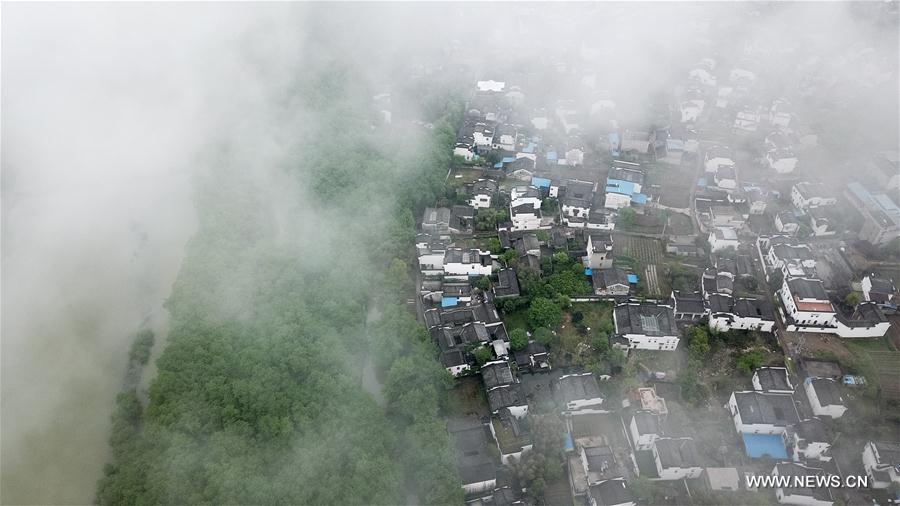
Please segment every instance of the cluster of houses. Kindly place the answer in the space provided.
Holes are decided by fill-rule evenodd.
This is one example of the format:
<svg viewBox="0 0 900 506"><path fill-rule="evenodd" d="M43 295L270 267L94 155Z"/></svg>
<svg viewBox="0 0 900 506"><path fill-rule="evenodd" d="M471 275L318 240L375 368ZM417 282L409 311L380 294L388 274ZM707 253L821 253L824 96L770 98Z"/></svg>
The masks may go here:
<svg viewBox="0 0 900 506"><path fill-rule="evenodd" d="M843 384L832 377L806 377L800 385L794 385L787 370L782 367L763 367L755 371L752 378L752 390L732 392L726 407L732 417L735 429L742 440L746 455L752 459L766 458L776 460L772 475L797 475L802 476L839 475L840 471L833 462L832 447L836 437L825 420L841 418L848 409L844 401L845 393ZM900 483L897 473L897 443L869 441L859 450L872 488L887 488L892 481ZM833 491L824 486L815 488L783 487L776 488L776 499L783 504L812 505L828 506L834 503Z"/></svg>

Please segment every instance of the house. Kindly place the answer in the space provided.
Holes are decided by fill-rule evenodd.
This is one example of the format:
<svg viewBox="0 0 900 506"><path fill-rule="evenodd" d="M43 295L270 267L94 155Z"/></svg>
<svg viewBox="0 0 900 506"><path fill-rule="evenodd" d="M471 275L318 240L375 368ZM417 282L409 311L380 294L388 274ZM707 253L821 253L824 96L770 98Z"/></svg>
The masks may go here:
<svg viewBox="0 0 900 506"><path fill-rule="evenodd" d="M495 387L487 391L488 404L492 414L500 416L501 411L505 410L510 415L517 418L522 418L527 415L528 409L528 405L524 390L519 383L512 384Z"/></svg>
<svg viewBox="0 0 900 506"><path fill-rule="evenodd" d="M594 270L603 269L610 269L613 265L613 239L611 235L607 233L587 233L587 239L588 267Z"/></svg>
<svg viewBox="0 0 900 506"><path fill-rule="evenodd" d="M887 488L894 484L900 484L900 443L896 442L874 442L870 441L865 444L862 457L864 467L867 474L871 478L870 487L880 489Z"/></svg>
<svg viewBox="0 0 900 506"><path fill-rule="evenodd" d="M680 333L676 325L673 308L669 305L645 303L625 303L616 306L613 312L613 317L616 337L622 338L627 341L627 348L657 350L675 350L680 340Z"/></svg>
<svg viewBox="0 0 900 506"><path fill-rule="evenodd" d="M534 209L540 209L543 200L540 189L533 186L518 186L510 189L510 207L517 207L525 205L529 205Z"/></svg>
<svg viewBox="0 0 900 506"><path fill-rule="evenodd" d="M450 230L451 209L447 208L433 208L429 207L424 210L421 228L423 232L435 235L444 235L449 234Z"/></svg>
<svg viewBox="0 0 900 506"><path fill-rule="evenodd" d="M499 124L495 130L492 140L492 149L510 152L515 151L517 133L514 126L507 124Z"/></svg>
<svg viewBox="0 0 900 506"><path fill-rule="evenodd" d="M864 219L864 223L858 234L859 239L866 241L874 245L883 245L900 236L900 207L885 193L870 193L861 183L855 182L848 185L845 194L850 202L862 215Z"/></svg>
<svg viewBox="0 0 900 506"><path fill-rule="evenodd" d="M480 179L472 185L472 197L469 201L469 205L476 209L483 208L489 208L493 197L496 193L498 189L498 185L496 181L489 179Z"/></svg>
<svg viewBox="0 0 900 506"><path fill-rule="evenodd" d="M775 99L769 110L768 118L770 123L774 126L781 128L788 128L792 119L791 107L788 101L784 99Z"/></svg>
<svg viewBox="0 0 900 506"><path fill-rule="evenodd" d="M567 181L565 195L560 198L560 210L562 223L567 226L584 227L592 207L594 184L589 182L572 180Z"/></svg>
<svg viewBox="0 0 900 506"><path fill-rule="evenodd" d="M559 162L560 165L564 164L570 166L578 166L583 165L584 161L584 151L580 148L573 148L566 151L564 159L560 159Z"/></svg>
<svg viewBox="0 0 900 506"><path fill-rule="evenodd" d="M780 298L787 314L795 325L802 327L808 326L815 327L833 327L836 313L825 291L821 280L799 277L785 277L782 287L779 291Z"/></svg>
<svg viewBox="0 0 900 506"><path fill-rule="evenodd" d="M457 277L482 276L490 276L493 262L489 251L482 251L476 248L464 250L457 248L449 248L444 255L444 276Z"/></svg>
<svg viewBox="0 0 900 506"><path fill-rule="evenodd" d="M747 132L751 133L756 131L759 125L761 115L758 108L747 106L737 113L733 126L733 131L738 132Z"/></svg>
<svg viewBox="0 0 900 506"><path fill-rule="evenodd" d="M809 246L800 243L795 239L782 236L777 236L766 240L761 238L760 243L761 251L765 251L765 259L770 270L786 271L791 275L815 275L816 260Z"/></svg>
<svg viewBox="0 0 900 506"><path fill-rule="evenodd" d="M831 443L825 426L821 419L815 417L810 419L802 420L789 431L790 436L789 439L793 444L793 449L792 453L794 461L809 460L818 460L826 462L831 461L832 457L830 455Z"/></svg>
<svg viewBox="0 0 900 506"><path fill-rule="evenodd" d="M512 370L508 361L504 360L497 360L485 363L482 367L480 371L486 390L490 390L494 388L507 385L511 385L517 382L513 374Z"/></svg>
<svg viewBox="0 0 900 506"><path fill-rule="evenodd" d="M533 340L532 339L525 348L514 353L514 357L519 371L536 373L541 372L549 372L551 368L548 349L543 345Z"/></svg>
<svg viewBox="0 0 900 506"><path fill-rule="evenodd" d="M700 477L703 469L700 465L700 461L694 440L688 437L676 438L667 438L663 437L656 440L652 448L653 455L660 480L673 480L692 479Z"/></svg>
<svg viewBox="0 0 900 506"><path fill-rule="evenodd" d="M737 249L739 243L737 233L734 228L721 226L723 227L715 227L710 233L708 241L711 248L711 252L718 252L730 248Z"/></svg>
<svg viewBox="0 0 900 506"><path fill-rule="evenodd" d="M799 423L799 416L793 398L790 394L768 393L753 391L744 391L742 392L733 392L729 399L728 408L732 416L737 433L745 434L782 435L787 427Z"/></svg>
<svg viewBox="0 0 900 506"><path fill-rule="evenodd" d="M713 174L717 172L719 167L723 165L734 167L735 163L732 158L732 153L730 148L723 146L713 146L707 150L704 157L704 168L706 173Z"/></svg>
<svg viewBox="0 0 900 506"><path fill-rule="evenodd" d="M825 478L824 470L792 462L780 462L773 467L772 475L792 477L788 486L780 486L775 489L777 501L781 504L804 506L831 506L834 502L830 489L826 486L807 487L793 485L805 484L807 479L812 478L811 482L816 484L815 477Z"/></svg>
<svg viewBox="0 0 900 506"><path fill-rule="evenodd" d="M515 270L508 268L498 270L498 282L493 284L492 289L496 299L502 299L518 297L520 294L520 290L517 276Z"/></svg>
<svg viewBox="0 0 900 506"><path fill-rule="evenodd" d="M647 200L646 196L641 193L645 176L639 164L619 161L614 161L606 181L604 206L608 209L618 209L630 206L632 202L636 204L645 204Z"/></svg>
<svg viewBox="0 0 900 506"><path fill-rule="evenodd" d="M870 176L868 180L873 181L877 188L883 189L896 195L900 188L900 152L895 151L882 151L874 154L867 165L866 175Z"/></svg>
<svg viewBox="0 0 900 506"><path fill-rule="evenodd" d="M704 300L700 292L682 292L675 290L671 295L673 302L673 309L675 320L682 321L699 322L707 313L707 309L705 305Z"/></svg>
<svg viewBox="0 0 900 506"><path fill-rule="evenodd" d="M449 225L450 233L457 234L472 233L474 222L474 214L475 210L473 207L466 205L455 205L451 207L451 212Z"/></svg>
<svg viewBox="0 0 900 506"><path fill-rule="evenodd" d="M476 494L491 491L496 487L497 479L496 467L490 451L490 441L486 427L476 419L467 418L448 421L447 428L453 440L457 467L463 488L467 494Z"/></svg>
<svg viewBox="0 0 900 506"><path fill-rule="evenodd" d="M592 269L591 276L595 295L606 297L622 297L627 296L630 292L630 285L627 272L619 267L613 267L604 269Z"/></svg>
<svg viewBox="0 0 900 506"><path fill-rule="evenodd" d="M746 221L744 215L730 203L726 202L711 202L709 208L709 222L714 227L723 226L733 228L737 230L743 227Z"/></svg>
<svg viewBox="0 0 900 506"><path fill-rule="evenodd" d="M765 159L769 168L780 174L785 174L792 173L795 169L798 163L798 159L793 151L789 137L785 134L781 132L773 132L765 138L766 155Z"/></svg>
<svg viewBox="0 0 900 506"><path fill-rule="evenodd" d="M794 388L790 381L787 369L783 367L762 367L753 372L752 383L755 391L791 394L794 392Z"/></svg>
<svg viewBox="0 0 900 506"><path fill-rule="evenodd" d="M615 227L615 223L611 221L608 215L609 211L604 207L593 206L590 212L585 227L589 230L593 230L612 231Z"/></svg>
<svg viewBox="0 0 900 506"><path fill-rule="evenodd" d="M797 210L805 212L812 208L823 206L831 206L837 204L837 199L831 193L823 183L799 182L792 186L791 191L791 199L794 206Z"/></svg>
<svg viewBox="0 0 900 506"><path fill-rule="evenodd" d="M714 177L714 181L719 188L729 190L733 190L737 188L737 174L735 165L719 165L716 170Z"/></svg>
<svg viewBox="0 0 900 506"><path fill-rule="evenodd" d="M834 333L843 338L860 338L881 337L885 335L890 327L890 322L884 314L879 305L871 302L862 302L856 306L850 315L836 313Z"/></svg>
<svg viewBox="0 0 900 506"><path fill-rule="evenodd" d="M793 212L787 211L776 214L775 219L775 227L778 232L788 235L794 235L798 232L800 224Z"/></svg>
<svg viewBox="0 0 900 506"><path fill-rule="evenodd" d="M751 215L761 215L765 213L769 199L768 195L758 188L754 188L749 191L747 199L749 204L749 211Z"/></svg>
<svg viewBox="0 0 900 506"><path fill-rule="evenodd" d="M806 217L806 221L811 233L815 237L821 237L833 235L838 232L836 222L832 218L834 214L833 208L820 206L811 208L807 212Z"/></svg>
<svg viewBox="0 0 900 506"><path fill-rule="evenodd" d="M610 479L602 480L590 485L588 493L590 506L636 506L636 501L624 478L619 477Z"/></svg>
<svg viewBox="0 0 900 506"><path fill-rule="evenodd" d="M565 410L574 411L599 407L603 401L598 380L590 373L577 373L560 376L555 384L556 398L564 404Z"/></svg>
<svg viewBox="0 0 900 506"><path fill-rule="evenodd" d="M876 303L882 306L888 306L896 308L898 299L897 291L896 287L891 279L875 277L875 274L869 274L863 278L860 284L864 300Z"/></svg>
<svg viewBox="0 0 900 506"><path fill-rule="evenodd" d="M837 381L829 378L806 378L804 381L804 389L809 400L812 411L815 416L827 416L831 418L839 418L843 415L847 408L842 397L841 387Z"/></svg>
<svg viewBox="0 0 900 506"><path fill-rule="evenodd" d="M541 256L540 242L535 233L526 233L513 240L512 247L516 251L519 256L532 255L537 256Z"/></svg>
<svg viewBox="0 0 900 506"><path fill-rule="evenodd" d="M443 276L444 260L448 242L440 240L429 234L419 234L416 238L417 259L419 264L420 271L426 276Z"/></svg>
<svg viewBox="0 0 900 506"><path fill-rule="evenodd" d="M659 416L654 412L639 410L633 414L629 423L629 431L631 438L632 444L635 450L649 450L662 433Z"/></svg>
<svg viewBox="0 0 900 506"><path fill-rule="evenodd" d="M771 332L775 323L774 310L771 304L765 300L749 298L740 298L736 300L729 297L730 307L718 307L716 311L710 311L709 327L720 331L737 330L756 330L764 332ZM711 309L713 304L711 295L710 302Z"/></svg>
<svg viewBox="0 0 900 506"><path fill-rule="evenodd" d="M459 349L449 349L451 350L442 351L440 358L442 364L455 378L470 371L471 367L466 356L465 352Z"/></svg>
<svg viewBox="0 0 900 506"><path fill-rule="evenodd" d="M501 81L487 80L485 81L477 81L476 86L479 92L498 93L502 92L505 89L506 83Z"/></svg>
<svg viewBox="0 0 900 506"><path fill-rule="evenodd" d="M504 416L496 417L492 417L491 422L488 426L499 451L501 463L505 465L510 465L512 459L519 459L526 452L533 448L533 439L531 434L529 422L527 418L517 418L507 414Z"/></svg>
<svg viewBox="0 0 900 506"><path fill-rule="evenodd" d="M511 207L510 212L512 226L512 230L516 231L533 230L537 230L541 228L542 224L542 216L540 208L535 208L529 204L525 204L515 207Z"/></svg>

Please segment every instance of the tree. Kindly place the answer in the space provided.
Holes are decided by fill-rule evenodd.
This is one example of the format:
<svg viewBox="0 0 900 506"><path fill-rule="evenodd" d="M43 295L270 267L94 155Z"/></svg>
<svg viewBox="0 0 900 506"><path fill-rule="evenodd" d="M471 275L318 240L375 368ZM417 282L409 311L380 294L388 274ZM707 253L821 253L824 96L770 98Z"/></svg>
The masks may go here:
<svg viewBox="0 0 900 506"><path fill-rule="evenodd" d="M617 224L624 230L630 230L635 226L637 214L634 210L629 207L622 209L618 212Z"/></svg>
<svg viewBox="0 0 900 506"><path fill-rule="evenodd" d="M491 282L490 277L486 276L481 276L474 282L474 286L485 292L490 290L491 286Z"/></svg>
<svg viewBox="0 0 900 506"><path fill-rule="evenodd" d="M503 252L503 249L500 242L498 238L493 237L488 240L487 245L488 250L493 254L498 255Z"/></svg>
<svg viewBox="0 0 900 506"><path fill-rule="evenodd" d="M541 344L545 346L551 346L556 342L556 337L551 330L545 327L541 327L536 329L533 335L536 341Z"/></svg>
<svg viewBox="0 0 900 506"><path fill-rule="evenodd" d="M749 374L754 370L758 368L762 365L764 357L762 352L758 350L755 350L743 353L736 358L736 367L745 374Z"/></svg>
<svg viewBox="0 0 900 506"><path fill-rule="evenodd" d="M520 328L518 328L511 331L509 335L510 339L510 345L513 351L518 351L523 349L527 346L528 342L528 337L525 330Z"/></svg>
<svg viewBox="0 0 900 506"><path fill-rule="evenodd" d="M549 327L554 328L560 323L562 314L561 307L553 301L544 297L538 297L532 300L528 313L528 319L533 328Z"/></svg>
<svg viewBox="0 0 900 506"><path fill-rule="evenodd" d="M492 353L490 349L484 346L480 346L473 351L473 354L477 364L479 367L490 361L493 357Z"/></svg>
<svg viewBox="0 0 900 506"><path fill-rule="evenodd" d="M705 360L710 350L709 334L705 327L693 326L688 330L689 342L689 351L691 358L701 361Z"/></svg>
<svg viewBox="0 0 900 506"><path fill-rule="evenodd" d="M129 359L133 362L140 365L146 365L149 359L154 342L154 334L152 330L148 329L143 329L137 333L137 334L129 352Z"/></svg>
<svg viewBox="0 0 900 506"><path fill-rule="evenodd" d="M858 292L849 292L845 298L844 301L847 306L855 308L860 304L860 297Z"/></svg>
<svg viewBox="0 0 900 506"><path fill-rule="evenodd" d="M550 236L548 232L545 230L538 230L535 234L539 241L546 243L550 240ZM545 201L546 203L546 198Z"/></svg>
<svg viewBox="0 0 900 506"><path fill-rule="evenodd" d="M509 265L511 261L517 259L518 255L514 249L509 249L501 254L498 259L508 265Z"/></svg>

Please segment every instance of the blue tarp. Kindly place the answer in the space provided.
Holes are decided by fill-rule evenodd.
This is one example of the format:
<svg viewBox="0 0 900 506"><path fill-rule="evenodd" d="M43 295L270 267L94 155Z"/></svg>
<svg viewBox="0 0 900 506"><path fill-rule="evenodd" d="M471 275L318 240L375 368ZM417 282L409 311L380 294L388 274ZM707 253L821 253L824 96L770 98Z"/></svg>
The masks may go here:
<svg viewBox="0 0 900 506"><path fill-rule="evenodd" d="M456 306L458 303L458 298L456 297L443 297L442 300L442 308L451 307Z"/></svg>
<svg viewBox="0 0 900 506"><path fill-rule="evenodd" d="M541 188L549 188L551 183L551 179L536 177L532 177L531 184L536 187Z"/></svg>
<svg viewBox="0 0 900 506"><path fill-rule="evenodd" d="M638 276L635 274L627 274L627 279L630 284L636 284L638 281Z"/></svg>
<svg viewBox="0 0 900 506"><path fill-rule="evenodd" d="M587 276L592 276L592 269L590 268L585 268L584 270L584 274Z"/></svg>
<svg viewBox="0 0 900 506"><path fill-rule="evenodd" d="M551 151L547 153L546 158L549 161L555 161L558 159L556 151Z"/></svg>
<svg viewBox="0 0 900 506"><path fill-rule="evenodd" d="M574 446L573 439L570 433L566 432L565 434L564 432L564 450L568 452L569 451L574 451Z"/></svg>
<svg viewBox="0 0 900 506"><path fill-rule="evenodd" d="M788 458L787 452L784 443L783 436L776 434L772 435L768 434L742 434L746 452L749 457L754 458L760 458L767 455L774 459L784 459Z"/></svg>

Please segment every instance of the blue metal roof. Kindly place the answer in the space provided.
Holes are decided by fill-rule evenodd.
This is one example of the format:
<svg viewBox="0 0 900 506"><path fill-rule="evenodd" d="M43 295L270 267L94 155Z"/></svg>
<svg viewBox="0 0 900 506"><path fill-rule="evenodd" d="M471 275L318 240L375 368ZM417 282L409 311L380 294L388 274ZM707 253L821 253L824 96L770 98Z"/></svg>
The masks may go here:
<svg viewBox="0 0 900 506"><path fill-rule="evenodd" d="M574 445L572 436L569 432L565 432L564 435L564 451L574 451Z"/></svg>
<svg viewBox="0 0 900 506"><path fill-rule="evenodd" d="M646 204L647 200L647 196L641 193L633 193L632 196L632 202L639 204Z"/></svg>
<svg viewBox="0 0 900 506"><path fill-rule="evenodd" d="M697 186L700 187L706 187L708 183L707 184L707 179L704 177L702 177L698 179Z"/></svg>
<svg viewBox="0 0 900 506"><path fill-rule="evenodd" d="M551 184L551 180L546 178L532 177L531 184L536 187L541 188L549 188Z"/></svg>
<svg viewBox="0 0 900 506"><path fill-rule="evenodd" d="M782 435L776 434L742 434L743 439L746 452L749 457L754 458L760 458L767 455L774 459L784 459L788 458L787 453Z"/></svg>
<svg viewBox="0 0 900 506"><path fill-rule="evenodd" d="M638 281L638 277L636 274L630 273L632 274L627 274L627 279L628 283L632 284L636 284Z"/></svg>
<svg viewBox="0 0 900 506"><path fill-rule="evenodd" d="M680 151L684 149L684 141L677 139L667 139L666 142L667 149L676 151Z"/></svg>
<svg viewBox="0 0 900 506"><path fill-rule="evenodd" d="M606 185L606 193L617 193L627 195L631 195L635 193L635 186L633 182L615 179L608 179Z"/></svg>
<svg viewBox="0 0 900 506"><path fill-rule="evenodd" d="M549 151L546 156L546 159L549 160L556 160L558 159L556 151Z"/></svg>
<svg viewBox="0 0 900 506"><path fill-rule="evenodd" d="M442 297L442 303L441 301L442 308L451 307L456 306L458 303L458 298L456 297Z"/></svg>
<svg viewBox="0 0 900 506"><path fill-rule="evenodd" d="M517 159L513 156L502 157L502 163L510 163L516 160Z"/></svg>
<svg viewBox="0 0 900 506"><path fill-rule="evenodd" d="M533 142L529 142L522 150L521 152L526 153L534 153L534 152L536 148L536 144Z"/></svg>
<svg viewBox="0 0 900 506"><path fill-rule="evenodd" d="M503 163L502 162L498 162L494 164L494 168L501 168L503 167Z"/></svg>

